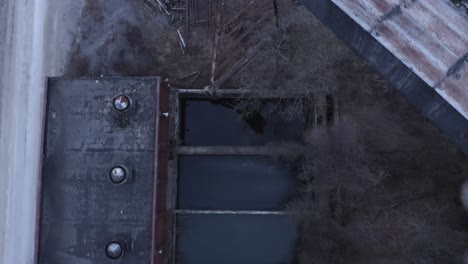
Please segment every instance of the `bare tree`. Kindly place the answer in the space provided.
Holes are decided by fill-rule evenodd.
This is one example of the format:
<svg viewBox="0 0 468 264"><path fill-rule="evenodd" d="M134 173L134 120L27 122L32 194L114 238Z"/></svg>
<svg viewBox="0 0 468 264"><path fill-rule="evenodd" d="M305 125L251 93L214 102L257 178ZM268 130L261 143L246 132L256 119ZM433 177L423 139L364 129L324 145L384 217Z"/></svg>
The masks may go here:
<svg viewBox="0 0 468 264"><path fill-rule="evenodd" d="M301 263L462 263L463 253L468 244L468 235L464 231L453 228L445 222L453 207L447 204L443 193L438 193L431 181L403 184L408 190L394 190L395 177L371 160L362 137L363 133L351 118L342 117L331 126L317 127L306 133L302 150L301 169L298 177L302 182L302 197L298 200L291 202L288 208L302 224Z"/></svg>

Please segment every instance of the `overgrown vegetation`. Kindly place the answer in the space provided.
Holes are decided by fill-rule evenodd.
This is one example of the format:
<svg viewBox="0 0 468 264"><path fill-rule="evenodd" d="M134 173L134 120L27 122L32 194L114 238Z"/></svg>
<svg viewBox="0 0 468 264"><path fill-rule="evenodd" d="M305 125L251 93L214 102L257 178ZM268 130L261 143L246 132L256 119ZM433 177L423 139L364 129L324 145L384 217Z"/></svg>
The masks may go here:
<svg viewBox="0 0 468 264"><path fill-rule="evenodd" d="M466 231L466 217L458 202L458 186L465 176L466 168L452 168L460 164L463 160L447 142L437 143L438 138L427 137L430 141L419 140L388 154L369 143L368 134L377 132L362 127L363 120L355 120L360 117L352 114L351 117L342 117L330 127L314 128L305 135L299 178L302 182L302 198L291 203L288 209L295 215L302 224L301 230L302 240L300 251L300 263L462 263L464 252L468 246L468 235ZM379 139L382 143L387 136L396 135L398 129L389 128L386 132L380 130ZM393 145L413 138L406 131L394 139ZM431 151L434 146L426 143L434 144L440 147L438 155ZM432 152L424 155L424 151Z"/></svg>
<svg viewBox="0 0 468 264"><path fill-rule="evenodd" d="M292 202L288 208L300 221L302 238L299 256L299 263L463 263L465 252L468 248L468 233L467 216L460 201L460 186L467 177L468 169L466 156L444 138L436 128L426 120L377 74L301 7L293 7L289 10L302 19L285 20L282 26L260 37L268 41L267 48L230 80L232 86L239 86L254 92L254 97L236 106L242 110L255 110L258 104L255 95L267 92L281 98L290 98L300 94L307 99L292 100L292 107L275 109L289 116L296 111L315 122L308 123L302 144L297 146L299 177L302 183L302 198ZM326 97L333 97L335 122L324 122L330 109Z"/></svg>
<svg viewBox="0 0 468 264"><path fill-rule="evenodd" d="M333 92L337 85L336 80L337 70L335 66L349 51L336 39L330 38L330 34L305 8L298 6L290 6L287 2L283 1L280 6L279 26L272 24L258 32L256 38L266 42L265 48L245 67L232 77L229 86L253 90L260 93L266 91L273 92L280 97L286 97L299 93L306 95L323 95ZM325 52L333 49L333 53Z"/></svg>

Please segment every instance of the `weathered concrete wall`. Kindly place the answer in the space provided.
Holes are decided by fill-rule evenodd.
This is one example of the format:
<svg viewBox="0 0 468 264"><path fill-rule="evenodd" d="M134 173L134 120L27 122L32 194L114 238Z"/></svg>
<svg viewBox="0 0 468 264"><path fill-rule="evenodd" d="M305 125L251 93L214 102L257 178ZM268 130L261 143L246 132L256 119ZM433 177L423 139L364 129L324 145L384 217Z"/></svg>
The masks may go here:
<svg viewBox="0 0 468 264"><path fill-rule="evenodd" d="M426 117L439 127L450 139L461 147L464 152L468 154L468 120L438 93L400 60L386 48L367 31L330 0L303 0L303 4L320 20L329 28L355 52L362 57L381 74L398 90Z"/></svg>

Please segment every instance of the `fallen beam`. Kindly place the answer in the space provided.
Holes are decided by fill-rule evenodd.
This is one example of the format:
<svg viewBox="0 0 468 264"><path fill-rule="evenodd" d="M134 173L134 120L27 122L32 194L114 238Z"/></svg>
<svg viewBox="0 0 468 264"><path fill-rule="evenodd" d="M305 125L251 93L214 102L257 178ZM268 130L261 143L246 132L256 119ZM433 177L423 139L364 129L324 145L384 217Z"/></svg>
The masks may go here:
<svg viewBox="0 0 468 264"><path fill-rule="evenodd" d="M212 214L219 215L271 215L288 215L288 213L284 211L261 211L241 210L176 210L175 213L178 214L209 214L214 215Z"/></svg>
<svg viewBox="0 0 468 264"><path fill-rule="evenodd" d="M219 146L215 147L207 146L183 146L176 149L177 154L182 155L254 155L263 155L272 156L286 154L297 153L297 147L291 148L284 147L262 146L255 147L245 146Z"/></svg>

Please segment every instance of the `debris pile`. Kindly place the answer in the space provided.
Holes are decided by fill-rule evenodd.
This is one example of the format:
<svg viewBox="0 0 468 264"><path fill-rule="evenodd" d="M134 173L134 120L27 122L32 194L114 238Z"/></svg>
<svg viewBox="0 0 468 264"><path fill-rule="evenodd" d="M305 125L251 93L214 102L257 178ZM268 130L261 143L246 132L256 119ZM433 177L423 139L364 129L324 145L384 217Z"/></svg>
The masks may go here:
<svg viewBox="0 0 468 264"><path fill-rule="evenodd" d="M176 34L182 54L187 54L191 48L193 34L204 34L203 39L208 39L211 44L211 60L203 63L198 68L180 76L175 80L187 82L183 83L189 88L199 76L209 76L204 87L208 90L216 90L228 79L251 60L263 47L263 41L258 41L258 35L264 28L278 23L277 15L278 13L276 0L261 0L255 1L236 0L143 0L149 11L154 14L158 12L169 17L172 29Z"/></svg>

